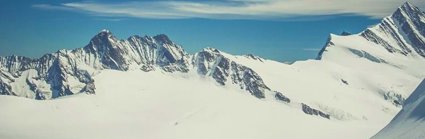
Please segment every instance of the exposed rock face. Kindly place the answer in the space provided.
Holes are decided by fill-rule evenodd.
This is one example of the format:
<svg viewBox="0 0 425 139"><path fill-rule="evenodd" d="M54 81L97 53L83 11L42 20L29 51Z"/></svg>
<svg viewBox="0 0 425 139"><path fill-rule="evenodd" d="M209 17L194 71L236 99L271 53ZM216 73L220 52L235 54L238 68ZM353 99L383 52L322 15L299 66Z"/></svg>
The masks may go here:
<svg viewBox="0 0 425 139"><path fill-rule="evenodd" d="M14 78L11 74L0 69L0 95L13 95L11 89L12 89L10 85L10 83L16 81L12 78Z"/></svg>
<svg viewBox="0 0 425 139"><path fill-rule="evenodd" d="M278 100L288 103L292 102L291 101L288 97L284 96L281 92L274 91L275 93L275 98Z"/></svg>
<svg viewBox="0 0 425 139"><path fill-rule="evenodd" d="M425 58L425 14L416 7L412 5L408 2L407 2L400 7L390 16L386 17L377 25L373 27L369 28L357 35L361 37L372 43L379 45L385 48L389 53L393 53L405 55L418 55ZM321 60L324 52L328 50L325 48L334 46L334 42L330 36L323 49L319 53L316 59ZM340 36L351 36L350 34L344 33Z"/></svg>
<svg viewBox="0 0 425 139"><path fill-rule="evenodd" d="M330 119L330 115L316 109L312 108L309 106L303 103L300 105L302 105L302 109L304 113L311 115L315 115L320 116L324 118Z"/></svg>
<svg viewBox="0 0 425 139"><path fill-rule="evenodd" d="M270 90L264 83L260 76L254 71L252 69L237 63L224 55L219 50L212 48L207 48L202 51L195 54L193 61L194 65L197 69L198 73L205 76L210 76L216 80L216 82L222 85L233 84L238 85L242 89L246 90L256 97L259 98L265 98L265 90Z"/></svg>
<svg viewBox="0 0 425 139"><path fill-rule="evenodd" d="M7 84L2 81L0 81L0 87L1 91L0 89L0 95L13 95L9 93L11 93L11 87Z"/></svg>
<svg viewBox="0 0 425 139"><path fill-rule="evenodd" d="M102 31L92 39L88 45L81 49L72 50L72 53L79 57L83 57L83 62L97 69L106 69L127 70L133 66L139 67L141 65L154 65L172 71L178 71L187 72L188 70L189 55L179 46L168 39L168 37L164 35L160 35L152 37L146 36L142 37L138 36L132 36L125 40L119 40L112 35L110 31Z"/></svg>
<svg viewBox="0 0 425 139"><path fill-rule="evenodd" d="M395 106L402 106L404 103L406 99L401 95L395 92L391 91L386 92L384 91L380 91L379 93L383 96L385 100L392 102Z"/></svg>
<svg viewBox="0 0 425 139"><path fill-rule="evenodd" d="M327 51L326 48L334 46L334 44L331 40L331 36L329 36L326 42L324 47L322 47L322 48L319 52L316 58L316 60L322 60L322 58L323 54Z"/></svg>
<svg viewBox="0 0 425 139"><path fill-rule="evenodd" d="M352 35L352 33L345 31L344 31L339 35L343 36L347 36Z"/></svg>
<svg viewBox="0 0 425 139"><path fill-rule="evenodd" d="M246 55L245 56L245 57L255 60L257 60L261 62L264 62L264 59L258 56L256 56L252 54L248 54Z"/></svg>
<svg viewBox="0 0 425 139"><path fill-rule="evenodd" d="M374 27L366 30L361 34L364 38L370 41L383 46L388 52L395 53L400 53L406 55L415 52L425 58L425 14L416 7L407 2L400 7L390 16L383 19L381 23Z"/></svg>
<svg viewBox="0 0 425 139"><path fill-rule="evenodd" d="M45 55L38 59L33 59L17 56L0 57L0 69L1 73L0 84L0 94L5 95L13 95L38 99L49 99L79 93L95 93L94 79L92 77L96 70L108 69L121 70L125 71L134 68L145 69L146 71L153 70L155 66L168 72L187 72L189 67L190 56L179 46L171 41L164 35L160 35L153 37L144 36L146 37L133 36L126 40L119 40L113 36L109 30L104 30L92 38L89 44L83 48L72 50L61 50L55 53Z"/></svg>

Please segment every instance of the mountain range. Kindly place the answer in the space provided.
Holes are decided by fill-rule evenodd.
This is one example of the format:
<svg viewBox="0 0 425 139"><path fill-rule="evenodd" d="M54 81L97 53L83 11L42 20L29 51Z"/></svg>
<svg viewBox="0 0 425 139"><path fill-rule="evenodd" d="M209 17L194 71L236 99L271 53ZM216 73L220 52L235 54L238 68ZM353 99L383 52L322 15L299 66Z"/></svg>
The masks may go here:
<svg viewBox="0 0 425 139"><path fill-rule="evenodd" d="M370 138L388 123L405 104L413 108L411 98L406 100L425 76L425 14L416 7L406 2L391 15L384 18L382 22L357 34L343 33L339 35L331 34L325 45L314 60L298 61L290 65L262 58L251 54L240 56L232 55L214 48L206 48L194 54L189 54L179 45L163 34L155 36L132 36L124 40L116 38L110 30L103 30L93 37L85 47L72 50L62 50L34 59L21 56L12 56L0 57L0 94L29 98L24 100L14 97L0 97L0 107L5 113L1 117L0 137L23 138L32 136L36 138L55 137L41 128L20 136L13 136L14 131L20 128L13 125L27 125L28 129L33 129L33 126L21 122L35 111L42 112L33 116L32 125L37 125L50 122L59 123L63 120L78 121L75 127L49 124L56 133L60 131L56 127L66 128L71 127L73 132L81 132L74 128L84 127L92 117L68 117L69 111L77 111L86 110L95 111L98 106L109 110L102 111L113 116L93 123L94 127L106 132L113 129L113 125L124 119L136 118L128 115L120 116L116 113L131 113L143 117L161 117L163 113L167 113L172 124L159 122L139 121L143 126L137 128L159 127L148 135L135 135L129 138L162 138L166 137L155 133L169 133L170 137L191 138L205 137L188 131L198 132L209 135L218 130L209 126L198 124L206 122L225 129L232 127L234 137L255 138L257 134L273 138L285 137L294 138L310 138L319 136L325 138ZM226 121L232 123L233 119L219 118L221 113L227 113L229 117L245 117L235 125L219 124ZM49 110L52 103L65 108L57 110ZM94 138L112 138L104 135L91 134ZM225 134L217 134L206 138L223 138ZM245 136L237 133L245 131L254 131ZM104 128L100 128L106 121L113 122ZM72 136L55 138L65 138L82 137L72 134ZM291 133L302 131L312 134L299 134ZM161 108L171 111L165 112L156 112ZM144 92L152 92L145 96L138 96ZM178 125L180 129L168 129ZM281 128L287 130L274 130L270 128ZM234 94L220 93L216 92L229 92ZM47 101L35 101L30 99L43 100ZM84 131L82 135L90 134ZM122 127L134 126L129 124ZM182 120L189 124L182 124Z"/></svg>

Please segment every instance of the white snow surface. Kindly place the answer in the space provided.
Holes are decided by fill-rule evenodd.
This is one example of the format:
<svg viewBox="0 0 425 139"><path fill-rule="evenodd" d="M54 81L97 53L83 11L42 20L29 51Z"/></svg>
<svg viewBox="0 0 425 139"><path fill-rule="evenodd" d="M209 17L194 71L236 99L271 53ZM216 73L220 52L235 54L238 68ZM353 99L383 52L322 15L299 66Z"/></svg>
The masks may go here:
<svg viewBox="0 0 425 139"><path fill-rule="evenodd" d="M378 134L373 137L373 139L421 139L425 138L425 79L422 82L411 95L407 100L403 108L385 128L381 130Z"/></svg>
<svg viewBox="0 0 425 139"><path fill-rule="evenodd" d="M34 139L57 138L55 139L96 138L108 139L119 138L173 138L190 139L209 138L213 139L220 138L240 138L251 139L266 138L270 139L287 138L366 138L376 132L381 125L377 124L371 124L367 121L342 121L334 119L329 120L316 116L306 115L299 109L295 109L284 103L274 101L260 100L243 91L236 89L219 86L205 78L189 78L185 75L174 74L170 77L169 73L134 71L125 72L109 70L105 70L95 77L98 94L94 95L79 94L46 101L40 101L11 96L0 96L0 108L2 112L0 120L0 138L17 139L29 138Z"/></svg>

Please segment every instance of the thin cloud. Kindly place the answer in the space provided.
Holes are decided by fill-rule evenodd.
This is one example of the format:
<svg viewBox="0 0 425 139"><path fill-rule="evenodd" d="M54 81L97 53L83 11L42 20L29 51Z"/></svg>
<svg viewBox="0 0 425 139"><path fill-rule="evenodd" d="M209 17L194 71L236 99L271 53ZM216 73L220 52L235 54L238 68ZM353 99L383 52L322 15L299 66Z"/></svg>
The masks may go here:
<svg viewBox="0 0 425 139"><path fill-rule="evenodd" d="M350 14L366 16L373 18L381 18L390 14L399 6L404 2L397 0L325 0L320 1L314 0L229 0L227 1L173 1L125 2L108 3L94 2L79 2L65 3L58 5L41 4L33 5L36 8L52 10L67 10L84 12L95 16L118 17L152 18L155 19L173 19L196 18L221 19L275 19L290 18L306 16L317 16L341 14ZM411 2L424 9L425 4L419 0L412 0Z"/></svg>
<svg viewBox="0 0 425 139"><path fill-rule="evenodd" d="M306 51L312 51L316 52L322 50L318 48L305 48L301 50Z"/></svg>
<svg viewBox="0 0 425 139"><path fill-rule="evenodd" d="M36 8L48 10L76 10L76 9L64 6L58 6L47 4L35 4L31 6L34 8Z"/></svg>
<svg viewBox="0 0 425 139"><path fill-rule="evenodd" d="M126 20L128 19L116 18L95 18L95 20L104 21L116 22Z"/></svg>

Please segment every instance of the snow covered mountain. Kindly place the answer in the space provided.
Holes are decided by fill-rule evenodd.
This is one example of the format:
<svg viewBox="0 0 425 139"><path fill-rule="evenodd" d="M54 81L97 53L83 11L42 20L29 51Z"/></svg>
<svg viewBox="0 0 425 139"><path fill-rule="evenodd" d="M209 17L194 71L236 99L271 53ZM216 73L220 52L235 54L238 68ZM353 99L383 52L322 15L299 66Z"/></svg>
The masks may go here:
<svg viewBox="0 0 425 139"><path fill-rule="evenodd" d="M365 77L364 82L370 82L376 87L383 87L382 82L380 78L386 79L387 83L393 85L386 86L388 91L380 90L376 88L379 93L389 100L397 104L402 104L405 99L409 96L410 92L395 90L400 82L408 80L406 76L410 76L418 78L415 82L416 85L425 74L423 71L425 46L425 14L416 7L407 2L400 7L390 16L384 18L381 23L365 30L359 34L338 36L331 34L327 43L320 52L317 58L319 60L332 62L345 67L357 70L356 72L373 72L372 70L378 69L382 72L387 71L392 74L407 74L403 76L390 76L382 74L377 74L363 73L371 75Z"/></svg>
<svg viewBox="0 0 425 139"><path fill-rule="evenodd" d="M265 90L270 90L264 83L260 76L256 72L249 68L243 65L237 63L229 58L232 57L216 49L212 48L207 48L202 51L195 54L194 59L194 65L197 69L198 73L204 76L210 76L214 78L218 83L222 85L229 84L237 84L241 89L245 89L253 95L258 98L265 98Z"/></svg>
<svg viewBox="0 0 425 139"><path fill-rule="evenodd" d="M0 67L3 77L0 81L4 88L0 94L21 96L23 97L39 99L49 99L79 93L95 93L95 88L92 77L97 70L108 69L120 70L124 71L136 68L148 68L154 65L166 71L171 72L176 71L187 72L189 67L189 60L190 56L179 46L169 40L167 36L163 35L152 37L144 36L146 37L133 36L125 40L118 40L109 30L102 30L100 33L93 37L88 45L83 48L72 50L61 50L55 53L45 55L38 59L32 59L18 56L0 57Z"/></svg>
<svg viewBox="0 0 425 139"><path fill-rule="evenodd" d="M83 137L104 138L118 137L111 133L117 125L132 138L282 138L282 136L292 138L368 138L375 134L395 116L413 90L425 76L425 44L425 14L409 3L405 3L390 16L383 19L381 23L357 34L330 35L329 40L320 52L316 60L297 61L291 65L261 58L253 55L235 56L213 48L206 48L195 54L189 54L165 35L149 36L132 36L125 40L116 39L109 30L103 30L92 38L87 46L73 50L63 50L34 59L18 56L0 57L0 94L30 98L26 99L6 96L0 97L0 108L4 113L0 117L0 137L11 138L79 138ZM36 126L46 123L49 128L48 132ZM67 133L58 129L68 129L73 132L81 132L81 135ZM135 129L146 129L141 134ZM45 101L36 101L30 99L48 99ZM62 133L52 135L51 130ZM35 118L27 118L30 114ZM19 130L28 132L15 132Z"/></svg>
<svg viewBox="0 0 425 139"><path fill-rule="evenodd" d="M405 105L404 105L402 110L398 113L390 123L376 135L371 138L376 139L398 139L402 138L415 139L421 139L425 137L425 98L425 79L421 83L406 101Z"/></svg>
<svg viewBox="0 0 425 139"><path fill-rule="evenodd" d="M425 14L416 7L412 5L408 2L407 2L400 7L390 16L384 18L381 23L371 28L369 28L359 34L363 38L370 42L372 42L385 48L388 52L393 53L416 56L417 55L425 57L425 18ZM322 54L318 55L318 59L322 59ZM373 59L371 60L379 61L379 59ZM327 45L332 45L330 41ZM324 49L321 53L323 53Z"/></svg>
<svg viewBox="0 0 425 139"><path fill-rule="evenodd" d="M230 84L238 84L241 89L245 89L254 95L259 98L264 98L264 90L270 90L262 81L260 77L252 70L244 66L231 61L222 55L218 50L210 51L210 48L198 53L193 56L188 54L179 46L173 42L165 35L159 35L152 37L147 36L143 37L137 36L132 36L126 40L120 40L113 36L111 32L103 29L100 33L93 37L88 45L83 48L72 50L61 50L55 53L46 55L39 59L32 59L18 56L0 57L0 65L3 78L0 80L2 87L0 94L19 96L38 99L49 99L79 93L95 93L94 81L91 77L98 71L104 69L109 69L125 71L129 70L140 69L147 72L151 70L159 69L168 72L187 72L191 69L197 69L201 75L208 76L212 76L220 85L225 85L228 80Z"/></svg>

